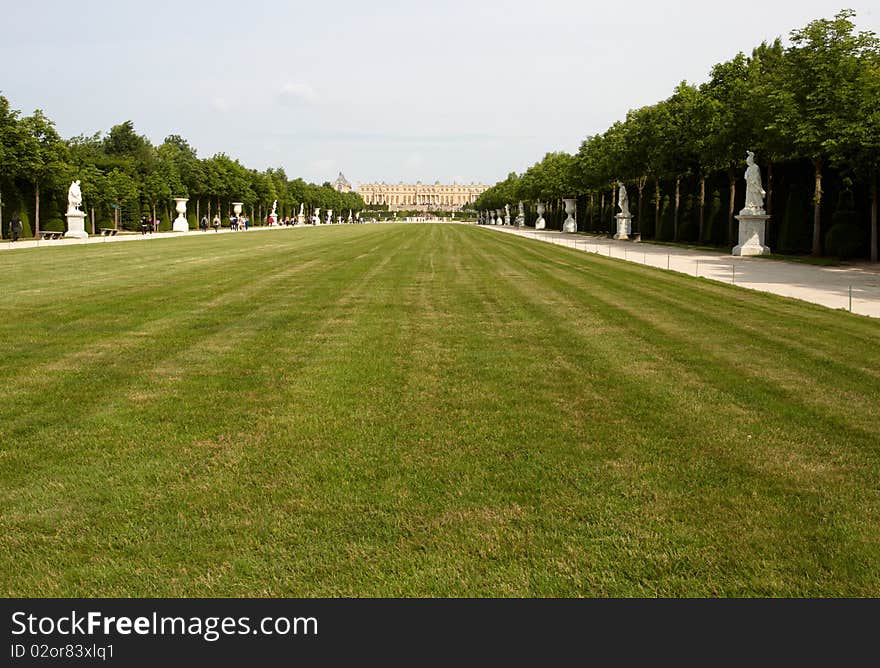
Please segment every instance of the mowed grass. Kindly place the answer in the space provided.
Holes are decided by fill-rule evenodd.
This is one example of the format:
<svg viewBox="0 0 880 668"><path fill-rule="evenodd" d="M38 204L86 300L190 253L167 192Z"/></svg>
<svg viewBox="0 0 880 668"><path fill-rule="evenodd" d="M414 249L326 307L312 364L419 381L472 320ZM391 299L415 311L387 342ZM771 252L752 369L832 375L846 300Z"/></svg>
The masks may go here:
<svg viewBox="0 0 880 668"><path fill-rule="evenodd" d="M15 251L0 255L0 482L0 589L14 596L877 596L880 581L880 321L469 227L453 225L365 225Z"/></svg>

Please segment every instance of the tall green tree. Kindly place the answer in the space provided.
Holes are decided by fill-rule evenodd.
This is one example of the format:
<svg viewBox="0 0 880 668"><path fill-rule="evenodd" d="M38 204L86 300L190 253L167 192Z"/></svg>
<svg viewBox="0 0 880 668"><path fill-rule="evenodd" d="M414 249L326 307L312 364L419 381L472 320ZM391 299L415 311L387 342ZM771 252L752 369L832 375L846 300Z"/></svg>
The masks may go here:
<svg viewBox="0 0 880 668"><path fill-rule="evenodd" d="M821 216L823 169L828 161L840 163L846 160L854 125L861 123L860 113L864 110L861 101L865 62L878 51L878 41L873 32L856 32L852 18L856 13L849 9L840 11L833 19L821 19L810 22L807 26L791 33L792 47L786 52L786 65L782 85L774 94L775 126L787 136L800 154L811 159L814 171L812 254L820 256L822 249Z"/></svg>
<svg viewBox="0 0 880 668"><path fill-rule="evenodd" d="M21 120L27 136L20 157L21 172L31 181L34 187L35 204L34 221L34 235L40 234L40 200L41 188L45 185L61 187L60 178L68 173L68 149L56 131L54 124L39 108L30 116Z"/></svg>

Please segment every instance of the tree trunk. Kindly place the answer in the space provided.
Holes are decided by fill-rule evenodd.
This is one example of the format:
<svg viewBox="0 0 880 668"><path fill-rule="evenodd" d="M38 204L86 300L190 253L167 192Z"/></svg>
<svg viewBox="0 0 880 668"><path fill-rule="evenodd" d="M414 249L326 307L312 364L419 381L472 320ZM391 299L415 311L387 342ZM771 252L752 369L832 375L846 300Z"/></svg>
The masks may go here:
<svg viewBox="0 0 880 668"><path fill-rule="evenodd" d="M595 198L594 193L591 192L589 196L589 208L590 206L589 221L590 231L594 231L594 225L593 221L594 211L594 204Z"/></svg>
<svg viewBox="0 0 880 668"><path fill-rule="evenodd" d="M208 198L207 205L207 215L209 222L209 226L212 222L211 211L211 202L210 198Z"/></svg>
<svg viewBox="0 0 880 668"><path fill-rule="evenodd" d="M813 234L812 243L812 256L820 256L822 251L821 236L821 208L822 186L822 165L821 156L813 159L815 174L814 205Z"/></svg>
<svg viewBox="0 0 880 668"><path fill-rule="evenodd" d="M729 200L728 223L728 232L727 241L728 245L732 244L735 237L734 233L735 227L735 208L736 186L736 177L734 167L730 166L728 170L729 182Z"/></svg>
<svg viewBox="0 0 880 668"><path fill-rule="evenodd" d="M870 257L871 262L878 262L878 225L877 221L878 213L878 175L876 170L873 176L871 191L872 196L871 200L871 234Z"/></svg>
<svg viewBox="0 0 880 668"><path fill-rule="evenodd" d="M610 200L609 211L607 221L609 233L613 234L616 226L614 217L616 213L616 188L612 187L610 193Z"/></svg>
<svg viewBox="0 0 880 668"><path fill-rule="evenodd" d="M606 231L604 225L605 227L605 193L603 190L601 194L600 205L600 223L602 227L600 231L604 233Z"/></svg>
<svg viewBox="0 0 880 668"><path fill-rule="evenodd" d="M661 194L659 182L659 178L655 175L654 179L655 185L655 226L653 235L656 239L660 226L660 206L661 208L660 198Z"/></svg>
<svg viewBox="0 0 880 668"><path fill-rule="evenodd" d="M261 226L263 222L262 211L262 204L260 203L258 207L259 217L260 224Z"/></svg>
<svg viewBox="0 0 880 668"><path fill-rule="evenodd" d="M673 240L677 242L678 240L678 227L680 203L680 176L677 176L675 183L675 200L673 224Z"/></svg>
<svg viewBox="0 0 880 668"><path fill-rule="evenodd" d="M197 225L200 224L200 217L199 212L200 214L199 205L199 200L197 197L196 202L196 217Z"/></svg>
<svg viewBox="0 0 880 668"><path fill-rule="evenodd" d="M151 223L153 224L156 219L156 205L154 201L151 206L152 210L152 219Z"/></svg>
<svg viewBox="0 0 880 668"><path fill-rule="evenodd" d="M94 207L90 207L91 227L91 235L95 235L96 231L95 224L95 212Z"/></svg>
<svg viewBox="0 0 880 668"><path fill-rule="evenodd" d="M647 182L647 176L641 176L637 181L638 199L636 225L634 231L641 231L640 224L641 226L641 219L643 211L643 192Z"/></svg>
<svg viewBox="0 0 880 668"><path fill-rule="evenodd" d="M39 236L40 228L40 220L39 216L40 204L40 189L39 182L35 180L35 221L33 233L35 238Z"/></svg>
<svg viewBox="0 0 880 668"><path fill-rule="evenodd" d="M698 240L698 244L703 244L704 240L705 203L705 186L706 178L704 174L701 174L700 179L700 200L699 221Z"/></svg>

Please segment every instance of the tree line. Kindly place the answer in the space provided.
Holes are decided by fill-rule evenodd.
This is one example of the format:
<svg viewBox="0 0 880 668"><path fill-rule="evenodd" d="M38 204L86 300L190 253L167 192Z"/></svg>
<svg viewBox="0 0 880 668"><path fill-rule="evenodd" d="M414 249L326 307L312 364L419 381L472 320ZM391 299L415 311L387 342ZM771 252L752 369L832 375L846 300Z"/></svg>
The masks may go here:
<svg viewBox="0 0 880 668"><path fill-rule="evenodd" d="M831 19L818 19L791 33L787 46L778 38L712 67L708 81L698 86L682 81L668 99L632 111L601 134L585 138L576 154L553 152L521 174L513 173L486 191L475 203L478 210L496 209L515 201L548 202L548 224L561 227L561 198L576 197L579 230L600 232L610 230L615 210L615 186L619 180L635 191L635 224L644 237L722 246L735 242L735 215L745 199L741 179L747 149L754 151L764 174L767 212L773 216L768 236L775 251L867 257L877 262L878 174L880 170L880 42L872 31L856 31L853 10L842 10Z"/></svg>
<svg viewBox="0 0 880 668"><path fill-rule="evenodd" d="M64 230L68 187L74 179L80 179L84 209L94 227L117 226L137 230L140 217L146 215L162 221L161 229L170 229L174 197L187 197L190 225L194 228L201 215L220 215L224 221L231 214L231 202L242 202L253 221L264 221L277 199L277 213L282 217L296 215L302 203L307 213L316 207L340 212L363 209L363 199L356 193L339 193L328 183L316 185L299 178L289 180L282 168L250 169L223 153L200 159L195 149L181 136L170 135L157 147L146 137L137 133L131 120L114 126L106 133L62 139L51 120L40 109L25 117L11 107L7 98L0 95L0 226L5 236L9 233L4 220L16 214L23 220L24 236L39 234L39 230Z"/></svg>

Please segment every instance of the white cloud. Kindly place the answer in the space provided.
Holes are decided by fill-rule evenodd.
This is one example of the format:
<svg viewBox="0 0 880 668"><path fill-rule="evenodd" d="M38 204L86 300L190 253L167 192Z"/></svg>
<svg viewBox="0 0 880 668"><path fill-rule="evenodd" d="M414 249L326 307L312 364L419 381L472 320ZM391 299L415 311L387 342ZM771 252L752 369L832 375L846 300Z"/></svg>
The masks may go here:
<svg viewBox="0 0 880 668"><path fill-rule="evenodd" d="M319 101L319 96L313 87L308 84L288 82L282 86L278 94L278 100L283 104L291 106L303 104L313 104Z"/></svg>
<svg viewBox="0 0 880 668"><path fill-rule="evenodd" d="M420 153L411 153L406 159L404 163L407 168L413 168L422 166L425 162L424 156Z"/></svg>
<svg viewBox="0 0 880 668"><path fill-rule="evenodd" d="M310 173L318 176L317 182L332 181L337 176L334 172L336 169L337 163L335 159L329 158L322 158L314 161L309 165ZM327 175L323 177L319 175Z"/></svg>
<svg viewBox="0 0 880 668"><path fill-rule="evenodd" d="M224 112L228 111L230 107L229 102L225 98L219 97L212 98L211 105L215 111Z"/></svg>

